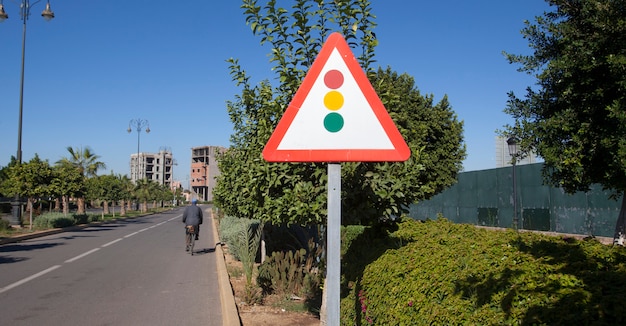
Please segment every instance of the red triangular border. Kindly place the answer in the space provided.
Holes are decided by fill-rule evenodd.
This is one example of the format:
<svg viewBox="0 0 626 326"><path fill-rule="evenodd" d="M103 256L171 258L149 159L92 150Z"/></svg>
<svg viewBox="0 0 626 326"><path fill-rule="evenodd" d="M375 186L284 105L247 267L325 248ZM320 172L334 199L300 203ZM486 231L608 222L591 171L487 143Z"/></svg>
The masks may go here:
<svg viewBox="0 0 626 326"><path fill-rule="evenodd" d="M304 79L263 150L263 156L266 161L273 162L363 162L406 161L410 155L410 150L375 91L344 38L340 33L332 33L322 48L306 75ZM344 149L322 150L318 149L312 150L278 150L278 147L306 98L327 62L334 48L338 51L381 125L389 138L395 149L390 150L372 149Z"/></svg>

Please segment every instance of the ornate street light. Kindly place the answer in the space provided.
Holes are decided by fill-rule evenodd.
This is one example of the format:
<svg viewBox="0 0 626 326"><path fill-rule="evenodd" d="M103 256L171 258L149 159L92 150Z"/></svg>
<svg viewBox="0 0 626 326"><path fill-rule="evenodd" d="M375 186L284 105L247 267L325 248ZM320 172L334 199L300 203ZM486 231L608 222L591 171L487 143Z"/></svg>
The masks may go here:
<svg viewBox="0 0 626 326"><path fill-rule="evenodd" d="M28 19L30 15L30 10L31 6L41 1L40 0L36 1L31 4L29 0L22 0L20 4L20 15L23 22L22 45L21 70L20 86L19 107L17 150L17 157L16 157L18 165L21 165L22 161L22 132L23 110L24 79L26 32L26 27ZM20 219L21 215L21 205L20 194L16 194L15 199L12 203L13 208L12 217L10 221L10 225L21 225ZM54 14L50 7L49 0L41 15L47 22L54 18ZM5 12L2 0L0 0L0 23L9 18L8 14Z"/></svg>
<svg viewBox="0 0 626 326"><path fill-rule="evenodd" d="M518 143L516 137L511 137L507 139L507 143L510 155L512 159L512 168L513 190L513 200L514 208L513 221L514 229L517 230L519 226L518 224L517 207L517 197L516 174L516 163L518 151Z"/></svg>
<svg viewBox="0 0 626 326"><path fill-rule="evenodd" d="M130 119L128 128L126 132L130 133L133 131L133 127L137 132L137 159L136 163L135 184L139 178L139 174L140 170L139 166L140 146L140 135L143 128L145 127L146 134L150 132L150 129L148 120L140 119Z"/></svg>
<svg viewBox="0 0 626 326"><path fill-rule="evenodd" d="M8 19L9 16L6 13L4 9L3 3L0 0L0 22L2 22L7 19Z"/></svg>

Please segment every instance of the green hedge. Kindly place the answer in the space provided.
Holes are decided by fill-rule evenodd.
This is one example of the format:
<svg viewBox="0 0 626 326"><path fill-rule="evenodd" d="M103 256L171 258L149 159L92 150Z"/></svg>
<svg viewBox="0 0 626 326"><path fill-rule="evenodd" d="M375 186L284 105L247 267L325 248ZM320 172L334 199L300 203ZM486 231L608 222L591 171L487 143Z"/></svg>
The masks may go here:
<svg viewBox="0 0 626 326"><path fill-rule="evenodd" d="M72 226L76 224L76 220L74 219L73 215L66 215L62 213L45 213L34 218L33 227L38 230L42 230Z"/></svg>
<svg viewBox="0 0 626 326"><path fill-rule="evenodd" d="M10 229L11 227L10 223L9 221L2 218L0 218L0 231L5 231Z"/></svg>
<svg viewBox="0 0 626 326"><path fill-rule="evenodd" d="M626 296L626 250L621 247L605 246L594 240L584 241L526 233L494 231L461 224L455 224L442 220L424 222L412 221L401 223L399 229L380 241L358 242L367 241L367 237L356 238L343 260L350 260L349 254L359 251L367 260L378 254L377 260L365 265L361 273L353 271L353 279L347 279L347 288L341 303L342 325L588 325L613 325L626 323L626 310L623 303Z"/></svg>
<svg viewBox="0 0 626 326"><path fill-rule="evenodd" d="M77 225L85 224L101 220L102 219L100 214L73 214L65 215L64 213L56 212L51 212L42 214L34 218L33 226L37 230L43 230L55 228L61 228L70 226Z"/></svg>

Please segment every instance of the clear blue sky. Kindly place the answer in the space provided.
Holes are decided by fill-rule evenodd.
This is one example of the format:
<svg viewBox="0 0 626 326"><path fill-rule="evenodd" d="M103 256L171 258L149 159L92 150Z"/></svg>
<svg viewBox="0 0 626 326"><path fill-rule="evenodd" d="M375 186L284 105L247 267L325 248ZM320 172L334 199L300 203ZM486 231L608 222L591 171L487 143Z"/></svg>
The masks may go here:
<svg viewBox="0 0 626 326"><path fill-rule="evenodd" d="M267 58L268 48L259 46L259 38L253 36L240 9L240 2L235 0L129 1L49 0L57 18L45 23L40 15L45 6L45 0L32 6L31 16L27 23L26 62L22 148L24 162L29 160L36 154L52 163L67 155L66 147L90 146L107 166L107 172L129 174L129 156L137 151L137 133L127 134L130 119L140 118L149 120L151 133L141 133L141 152L157 152L162 146L171 149L177 162L174 178L185 182L190 172L190 148L198 146L215 145L228 147L232 126L227 114L225 103L239 93L228 73L227 58L235 57L256 81L274 78ZM376 53L377 64L413 76L421 94L433 94L437 102L446 94L459 119L463 120L468 156L464 163L465 171L495 168L495 131L513 120L502 112L506 102L506 92L513 90L520 94L534 81L506 61L501 52L529 53L528 45L520 33L525 19L531 20L549 8L543 0L460 0L416 1L387 0L371 2L378 25L374 31L379 41ZM22 23L16 1L6 0L3 5L10 17L0 27L0 165L5 167L17 149Z"/></svg>

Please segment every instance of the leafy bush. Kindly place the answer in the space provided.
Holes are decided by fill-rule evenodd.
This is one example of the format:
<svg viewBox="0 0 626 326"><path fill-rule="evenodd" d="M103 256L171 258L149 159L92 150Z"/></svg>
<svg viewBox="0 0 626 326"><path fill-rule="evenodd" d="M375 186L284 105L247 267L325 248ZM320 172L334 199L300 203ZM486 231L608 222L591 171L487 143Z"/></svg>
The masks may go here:
<svg viewBox="0 0 626 326"><path fill-rule="evenodd" d="M302 267L302 261L306 252L305 248L298 251L273 252L259 268L259 275L256 282L262 287L265 293L274 293L285 296L299 293L299 289L303 283L304 275Z"/></svg>
<svg viewBox="0 0 626 326"><path fill-rule="evenodd" d="M342 302L342 324L349 325L462 325L559 325L563 324L612 325L626 323L626 310L623 305L623 299L626 295L626 249L619 247L605 246L594 240L580 241L531 233L502 232L483 229L468 225L456 224L442 220L422 222L413 221L401 223L400 229L376 245L384 248L361 247L361 251L385 252L379 258L364 268L361 279L354 281Z"/></svg>
<svg viewBox="0 0 626 326"><path fill-rule="evenodd" d="M264 236L266 247L266 251L269 253L276 251L285 251L298 250L302 248L307 248L309 240L313 238L315 242L320 242L320 233L322 232L319 227L315 225L311 226L302 226L294 224L288 224L284 223L279 225L273 224L264 224Z"/></svg>
<svg viewBox="0 0 626 326"><path fill-rule="evenodd" d="M88 214L88 216L87 218L89 223L94 222L102 221L103 219L102 215L100 214Z"/></svg>
<svg viewBox="0 0 626 326"><path fill-rule="evenodd" d="M342 274L341 285L341 291L344 293L354 286L356 282L362 278L364 268L377 259L387 250L399 247L397 239L389 237L389 230L385 225L370 226L350 225L341 228L341 270Z"/></svg>
<svg viewBox="0 0 626 326"><path fill-rule="evenodd" d="M46 213L39 216L35 218L33 225L35 229L40 230L55 228L60 228L75 225L75 218L71 215L67 216L62 213L58 213L54 212L55 213Z"/></svg>
<svg viewBox="0 0 626 326"><path fill-rule="evenodd" d="M240 258L246 278L246 284L244 300L247 304L252 304L259 303L261 299L260 291L258 289L252 282L255 266L255 260L259 251L259 249L263 228L263 224L256 224L256 231L255 229L255 225L249 225L244 229L240 230L237 249L237 256Z"/></svg>
<svg viewBox="0 0 626 326"><path fill-rule="evenodd" d="M364 234L366 230L371 229L371 227L364 226L360 225L350 225L348 226L342 226L341 231L341 254L345 254L353 243L363 234Z"/></svg>
<svg viewBox="0 0 626 326"><path fill-rule="evenodd" d="M75 222L73 223L77 225L86 224L90 222L89 215L85 214L74 214L73 217Z"/></svg>
<svg viewBox="0 0 626 326"><path fill-rule="evenodd" d="M257 220L243 218L225 217L220 220L219 228L222 241L227 243L230 252L234 257L242 262L243 271L246 277L246 285L244 295L244 301L248 304L255 304L260 302L262 298L260 291L252 282L256 258L259 251L260 240L263 229L263 225Z"/></svg>
<svg viewBox="0 0 626 326"><path fill-rule="evenodd" d="M0 218L0 231L5 231L10 229L11 227L10 223L9 221L2 218Z"/></svg>
<svg viewBox="0 0 626 326"><path fill-rule="evenodd" d="M259 220L226 216L220 220L219 230L221 241L227 244L230 252L236 260L241 260L239 253L246 249L240 247L247 246L249 242L241 240L241 233L249 229L247 228L252 228L252 230L256 230L259 225Z"/></svg>
<svg viewBox="0 0 626 326"><path fill-rule="evenodd" d="M293 295L304 297L307 299L314 299L318 294L321 281L317 259L321 254L322 248L318 246L311 239L308 244L308 248L292 251L279 251L273 252L259 268L259 274L257 279L257 283L263 289L265 293L274 293L282 296L289 297Z"/></svg>

